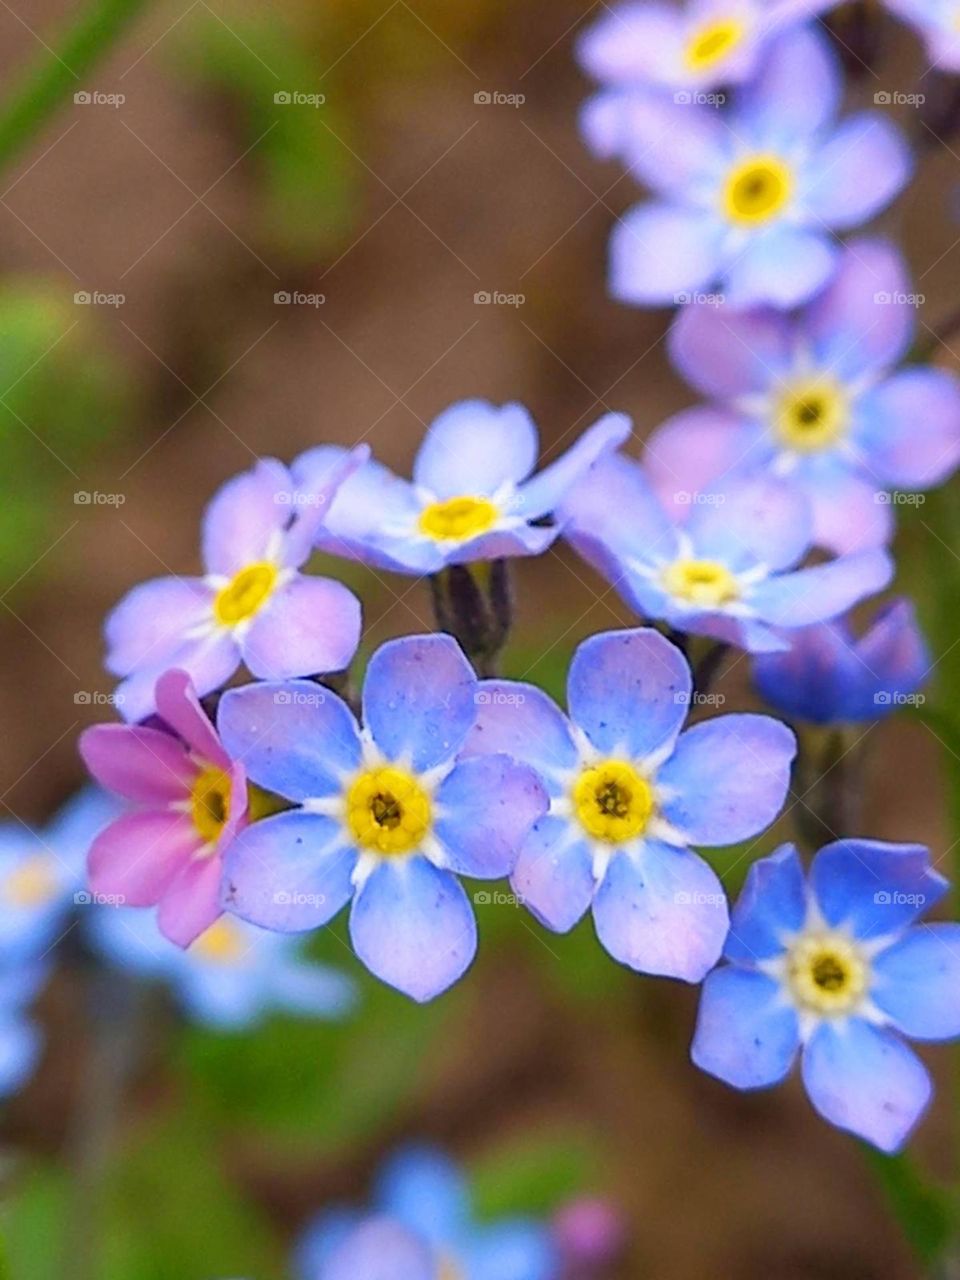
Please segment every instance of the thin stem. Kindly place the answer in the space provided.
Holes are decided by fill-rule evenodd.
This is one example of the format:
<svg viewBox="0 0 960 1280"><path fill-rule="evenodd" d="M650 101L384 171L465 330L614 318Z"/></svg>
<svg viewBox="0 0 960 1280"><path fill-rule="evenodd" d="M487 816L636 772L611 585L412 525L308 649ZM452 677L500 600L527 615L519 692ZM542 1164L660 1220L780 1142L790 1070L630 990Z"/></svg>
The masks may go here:
<svg viewBox="0 0 960 1280"><path fill-rule="evenodd" d="M127 26L148 4L150 0L94 0L67 31L56 48L44 50L27 69L0 110L0 169L11 164L33 140L47 121L71 94L84 89L83 79L119 37Z"/></svg>

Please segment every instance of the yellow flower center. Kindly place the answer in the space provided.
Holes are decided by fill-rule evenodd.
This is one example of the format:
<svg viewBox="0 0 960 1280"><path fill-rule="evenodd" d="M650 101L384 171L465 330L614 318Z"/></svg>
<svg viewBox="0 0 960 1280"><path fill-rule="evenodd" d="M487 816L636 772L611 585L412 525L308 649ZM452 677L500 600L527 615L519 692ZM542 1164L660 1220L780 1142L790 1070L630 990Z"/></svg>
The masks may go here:
<svg viewBox="0 0 960 1280"><path fill-rule="evenodd" d="M740 588L734 576L723 564L714 561L681 559L668 566L662 573L662 581L666 590L673 596L693 604L708 607L716 607L728 604L739 598Z"/></svg>
<svg viewBox="0 0 960 1280"><path fill-rule="evenodd" d="M357 843L363 847L387 856L406 854L419 847L431 826L431 806L428 794L413 775L392 766L384 766L359 775L350 786L346 796L347 824Z"/></svg>
<svg viewBox="0 0 960 1280"><path fill-rule="evenodd" d="M866 991L869 973L867 962L853 941L841 934L825 933L803 936L792 945L787 958L787 979L794 998L800 1007L823 1016L838 1016L848 1013L860 1002Z"/></svg>
<svg viewBox="0 0 960 1280"><path fill-rule="evenodd" d="M732 51L743 39L745 32L743 24L735 19L721 19L708 24L696 30L688 41L685 53L686 65L692 70L704 70L714 65Z"/></svg>
<svg viewBox="0 0 960 1280"><path fill-rule="evenodd" d="M572 797L575 813L585 831L594 838L616 845L624 843L642 834L646 828L654 808L654 798L651 786L629 762L608 760L583 770L573 787Z"/></svg>
<svg viewBox="0 0 960 1280"><path fill-rule="evenodd" d="M27 858L7 876L3 886L6 899L15 906L28 908L39 906L51 900L57 892L58 882L52 860L48 854L38 853Z"/></svg>
<svg viewBox="0 0 960 1280"><path fill-rule="evenodd" d="M734 222L748 225L768 221L782 210L791 196L794 184L792 173L784 163L774 155L756 155L743 162L729 175L724 194L724 204L727 216Z"/></svg>
<svg viewBox="0 0 960 1280"><path fill-rule="evenodd" d="M264 604L274 589L279 573L277 566L267 561L251 565L238 572L229 584L218 592L214 605L215 616L222 625L232 626L253 616Z"/></svg>
<svg viewBox="0 0 960 1280"><path fill-rule="evenodd" d="M213 765L201 771L194 782L191 795L191 815L196 830L205 843L213 843L218 840L230 812L231 780L228 774Z"/></svg>
<svg viewBox="0 0 960 1280"><path fill-rule="evenodd" d="M463 541L488 531L496 522L500 514L496 506L487 499L468 496L461 496L438 501L427 506L420 514L419 523L420 532L438 541Z"/></svg>
<svg viewBox="0 0 960 1280"><path fill-rule="evenodd" d="M849 413L848 401L842 389L834 381L818 381L791 389L784 393L779 403L775 420L776 431L783 443L792 450L802 452L814 452L832 445L843 432L847 424Z"/></svg>
<svg viewBox="0 0 960 1280"><path fill-rule="evenodd" d="M222 917L200 935L190 947L190 951L204 959L220 964L228 965L237 963L247 952L247 942L237 925L228 917Z"/></svg>

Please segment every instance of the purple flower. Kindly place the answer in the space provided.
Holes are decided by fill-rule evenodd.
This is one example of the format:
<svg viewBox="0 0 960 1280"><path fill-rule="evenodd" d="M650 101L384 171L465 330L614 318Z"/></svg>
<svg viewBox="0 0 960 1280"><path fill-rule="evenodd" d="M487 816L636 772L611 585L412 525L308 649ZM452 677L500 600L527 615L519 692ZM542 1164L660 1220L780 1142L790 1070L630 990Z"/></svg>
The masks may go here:
<svg viewBox="0 0 960 1280"><path fill-rule="evenodd" d="M960 26L957 7L955 0L885 0L887 8L900 19L915 28L925 43L928 56L937 70L950 73L960 71Z"/></svg>
<svg viewBox="0 0 960 1280"><path fill-rule="evenodd" d="M363 729L341 698L311 682L261 683L226 692L217 719L226 746L255 783L293 802L298 807L251 824L235 840L225 866L225 906L246 920L284 933L324 926L351 899L350 930L356 954L375 975L419 1001L429 1000L454 983L471 963L476 947L476 920L458 876L492 880L510 874L525 833L547 805L537 774L503 755L457 763L457 755L477 716L477 678L456 643L446 635L408 637L385 644L370 659L363 691Z"/></svg>
<svg viewBox="0 0 960 1280"><path fill-rule="evenodd" d="M92 893L122 906L159 906L158 922L161 932L180 947L187 947L221 915L220 894L224 852L244 822L247 809L246 776L241 764L230 759L199 703L188 674L170 670L157 681L154 699L164 728L139 725L104 724L86 729L80 737L80 752L90 772L101 785L137 807L119 816L94 838L88 857L88 880Z"/></svg>
<svg viewBox="0 0 960 1280"><path fill-rule="evenodd" d="M523 845L511 880L519 898L547 927L565 933L591 908L599 940L615 959L640 971L698 982L718 960L728 926L726 897L714 871L690 846L726 846L756 835L773 821L783 805L796 744L792 732L770 716L723 715L682 731L692 697L691 671L681 651L652 628L597 634L579 646L570 665L567 695L569 718L536 686L507 681L482 681L480 715L467 743L466 753L505 753L530 762L542 775L551 801L548 813L536 822Z"/></svg>
<svg viewBox="0 0 960 1280"><path fill-rule="evenodd" d="M923 684L934 665L910 602L901 598L881 610L870 627L856 640L844 618L794 632L790 651L756 656L752 672L759 693L773 708L785 716L823 725L873 721L899 709Z"/></svg>
<svg viewBox="0 0 960 1280"><path fill-rule="evenodd" d="M839 616L858 601L886 587L894 571L889 554L879 549L843 556L815 566L798 568L811 541L810 512L800 495L783 484L769 479L741 480L713 493L687 493L692 513L683 524L658 501L639 464L618 454L601 462L570 498L564 509L565 535L641 616L666 622L679 631L704 635L756 652L788 649L792 630Z"/></svg>
<svg viewBox="0 0 960 1280"><path fill-rule="evenodd" d="M344 455L320 487L295 486L288 470L274 459L265 459L224 485L207 508L203 530L204 577L156 579L138 586L122 600L106 620L107 669L124 679L117 692L117 705L127 720L140 720L154 711L153 692L158 676L172 667L188 671L200 697L224 684L243 662L257 678L282 678L341 670L354 656L360 633L360 603L346 587L332 579L304 576L296 571L308 559L317 530L339 485L368 456L365 446Z"/></svg>
<svg viewBox="0 0 960 1280"><path fill-rule="evenodd" d="M401 573L434 574L447 565L542 553L560 533L556 520L546 520L596 460L625 441L631 428L626 417L609 413L588 430L565 454L530 479L538 454L537 430L527 411L519 403L497 407L483 400L467 400L451 406L432 423L414 462L412 484L371 460L341 486L327 520L316 532L319 548ZM302 455L292 466L297 484L309 488L325 483L333 467L342 465L342 450L323 445Z"/></svg>
<svg viewBox="0 0 960 1280"><path fill-rule="evenodd" d="M946 480L960 461L960 380L950 371L921 366L895 371L893 367L907 353L915 328L910 281L901 254L886 242L864 238L845 247L836 277L825 291L794 318L766 310L737 313L723 306L693 306L682 309L670 334L670 352L675 365L691 385L720 404L681 412L652 433L645 456L653 483L664 497L685 490L709 489L735 475L767 473L796 488L812 506L815 542L840 552L884 544L891 537L893 504L887 489L925 489Z"/></svg>
<svg viewBox="0 0 960 1280"><path fill-rule="evenodd" d="M795 849L789 844L753 866L733 916L724 955L729 963L707 977L691 1054L699 1067L741 1090L767 1087L784 1080L800 1051L803 1082L812 1103L825 1119L891 1153L901 1146L926 1107L932 1090L928 1073L901 1037L923 1040L950 1039L960 1035L960 924L915 923L947 890L947 883L930 865L926 848L851 838L827 845L816 855L807 881Z"/></svg>
<svg viewBox="0 0 960 1280"><path fill-rule="evenodd" d="M610 287L615 297L630 304L659 306L687 301L700 292L718 289L732 307L767 305L783 309L802 304L827 283L836 268L839 250L834 233L860 225L884 208L904 186L912 165L903 134L878 112L862 112L835 123L843 82L828 40L811 30L797 29L778 38L766 52L758 78L740 90L730 111L672 102L655 93L634 90L616 111L587 113L585 127L596 151L623 157L656 197L628 212L615 227L611 242Z"/></svg>

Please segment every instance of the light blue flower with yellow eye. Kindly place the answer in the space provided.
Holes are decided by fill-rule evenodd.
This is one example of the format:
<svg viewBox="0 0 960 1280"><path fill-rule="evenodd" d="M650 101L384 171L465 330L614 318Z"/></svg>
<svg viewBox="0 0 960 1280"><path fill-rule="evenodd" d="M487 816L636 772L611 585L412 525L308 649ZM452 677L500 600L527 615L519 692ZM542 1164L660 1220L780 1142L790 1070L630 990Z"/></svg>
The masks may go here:
<svg viewBox="0 0 960 1280"><path fill-rule="evenodd" d="M348 1208L332 1209L318 1216L307 1228L295 1253L296 1280L557 1280L562 1272L558 1251L548 1227L531 1218L509 1218L483 1224L472 1216L465 1178L452 1160L433 1148L413 1147L400 1151L387 1162L378 1179L372 1208L366 1212Z"/></svg>
<svg viewBox="0 0 960 1280"><path fill-rule="evenodd" d="M786 845L753 866L733 915L724 954L727 962L705 981L691 1056L702 1069L739 1089L758 1089L784 1080L799 1054L804 1085L814 1107L828 1121L891 1153L903 1145L930 1100L932 1083L925 1068L902 1039L943 1040L960 1036L960 924L919 922L919 917L944 895L948 883L931 867L927 848L850 838L827 845L816 855L806 878L794 846Z"/></svg>
<svg viewBox="0 0 960 1280"><path fill-rule="evenodd" d="M146 909L98 907L90 922L90 938L98 952L122 969L168 985L191 1019L223 1031L248 1029L275 1011L326 1019L344 1018L355 1007L355 986L347 976L327 965L306 961L298 938L264 930L232 916L222 916L185 949L170 942L159 930L154 912Z"/></svg>

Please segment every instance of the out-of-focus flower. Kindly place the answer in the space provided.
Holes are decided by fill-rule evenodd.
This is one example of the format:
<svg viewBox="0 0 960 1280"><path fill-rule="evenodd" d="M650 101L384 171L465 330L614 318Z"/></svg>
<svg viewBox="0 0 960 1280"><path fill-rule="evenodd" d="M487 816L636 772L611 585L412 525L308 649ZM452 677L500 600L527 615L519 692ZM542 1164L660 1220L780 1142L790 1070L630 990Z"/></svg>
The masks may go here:
<svg viewBox="0 0 960 1280"><path fill-rule="evenodd" d="M845 248L838 272L826 290L798 316L790 318L769 310L736 313L723 306L695 305L682 309L670 334L670 351L676 367L695 388L720 402L720 407L700 407L677 414L651 435L645 457L654 487L668 500L682 484L689 490L710 489L733 475L768 473L797 488L812 506L814 541L839 552L885 544L891 534L893 505L887 489L922 490L945 480L960 462L960 380L950 371L921 366L894 372L892 368L907 352L915 327L913 299L905 262L893 245L865 238Z"/></svg>
<svg viewBox="0 0 960 1280"><path fill-rule="evenodd" d="M466 1183L459 1169L450 1159L432 1148L413 1147L397 1153L384 1167L376 1185L372 1211L336 1209L318 1216L304 1234L295 1257L297 1280L555 1280L559 1273L559 1259L548 1227L530 1218L510 1218L484 1224L472 1217Z"/></svg>
<svg viewBox="0 0 960 1280"><path fill-rule="evenodd" d="M398 572L430 575L449 565L542 553L557 538L558 522L547 519L598 457L622 444L630 434L630 421L621 414L608 414L587 431L565 454L530 479L539 451L536 426L519 403L499 407L482 400L468 400L453 405L434 420L415 459L412 484L375 461L366 463L341 486L326 522L315 531L319 548ZM310 489L325 483L333 467L342 466L343 450L323 445L300 456L291 469L297 485Z"/></svg>
<svg viewBox="0 0 960 1280"><path fill-rule="evenodd" d="M579 38L578 55L583 68L609 90L653 87L675 92L675 100L688 104L696 93L740 82L753 74L772 36L830 6L833 0L682 0L678 3L665 3L660 0L634 0L608 10Z"/></svg>
<svg viewBox="0 0 960 1280"><path fill-rule="evenodd" d="M304 960L298 939L264 930L228 915L216 920L185 950L171 943L159 932L154 913L137 909L99 907L92 918L92 938L98 950L125 971L168 983L193 1020L224 1030L239 1030L252 1026L273 1012L289 1012L317 1018L337 1018L349 1013L355 1002L355 986L346 976L331 967Z"/></svg>
<svg viewBox="0 0 960 1280"><path fill-rule="evenodd" d="M589 141L600 155L622 157L657 197L630 210L615 226L611 241L610 285L615 298L639 305L672 305L717 292L733 307L761 306L792 308L810 299L833 275L840 251L834 233L855 227L880 212L903 187L911 171L911 157L902 133L879 112L860 112L834 123L843 85L836 59L825 37L801 28L779 37L768 50L757 78L739 91L730 111L677 103L649 91L634 91L611 107L601 98L589 107L583 123Z"/></svg>
<svg viewBox="0 0 960 1280"><path fill-rule="evenodd" d="M350 934L358 957L377 976L420 1002L431 999L456 981L470 964L476 949L476 925L471 905L458 877L499 878L511 873L522 840L548 802L535 772L503 755L457 762L457 755L477 715L477 678L457 645L448 635L410 636L384 645L370 659L363 690L363 730L341 698L311 682L260 683L225 693L217 722L229 753L243 761L251 780L298 806L250 825L237 837L226 859L224 903L228 909L265 928L291 933L323 926L351 899Z"/></svg>
<svg viewBox="0 0 960 1280"><path fill-rule="evenodd" d="M915 28L925 43L928 56L934 68L943 72L960 72L960 28L956 0L885 0L886 6L894 15Z"/></svg>
<svg viewBox="0 0 960 1280"><path fill-rule="evenodd" d="M15 965L6 960L0 975L0 1097L6 1097L16 1092L34 1071L43 1046L42 1033L30 1017L27 1008L47 978L48 966L41 961Z"/></svg>
<svg viewBox="0 0 960 1280"><path fill-rule="evenodd" d="M553 1218L553 1230L559 1251L565 1263L564 1276L592 1276L596 1269L609 1266L618 1256L623 1248L627 1233L624 1218L610 1201L596 1197L581 1197L562 1207Z"/></svg>
<svg viewBox="0 0 960 1280"><path fill-rule="evenodd" d="M0 964L14 963L36 957L54 944L75 904L85 902L87 895L83 893L85 857L93 839L119 811L118 802L97 787L87 787L72 798L46 828L35 831L20 821L0 823Z"/></svg>
<svg viewBox="0 0 960 1280"><path fill-rule="evenodd" d="M480 714L464 751L506 753L528 761L542 774L550 796L550 811L534 825L522 848L511 880L519 899L548 927L565 933L591 908L599 940L615 959L640 971L699 982L719 958L728 925L727 900L715 872L689 846L725 846L756 835L773 821L783 805L796 744L792 732L772 717L751 714L721 715L681 733L692 699L691 670L681 651L652 628L599 634L579 645L570 667L567 695L570 719L537 687L512 681L482 681Z"/></svg>
<svg viewBox="0 0 960 1280"><path fill-rule="evenodd" d="M684 524L657 499L640 464L619 455L603 460L571 496L565 508L565 536L611 583L640 615L665 621L680 631L706 635L756 653L789 648L789 635L794 629L839 616L860 600L885 588L893 574L890 556L882 549L853 553L812 567L796 568L811 546L811 514L801 495L782 482L766 478L734 481L716 492L685 493L692 511Z"/></svg>
<svg viewBox="0 0 960 1280"><path fill-rule="evenodd" d="M892 713L911 701L934 665L911 603L903 598L884 608L860 638L855 638L846 619L795 631L788 652L759 655L754 659L753 674L758 691L770 705L784 716L823 725L872 721Z"/></svg>
<svg viewBox="0 0 960 1280"><path fill-rule="evenodd" d="M204 577L154 579L135 588L115 608L106 621L107 669L123 678L116 695L117 706L126 720L141 720L155 709L153 694L158 677L174 667L189 672L200 697L222 686L243 662L256 677L274 679L337 671L349 665L358 645L361 621L359 600L342 584L327 578L305 576L297 572L310 555L317 528L322 524L338 487L369 455L364 446L344 454L319 487L296 485L284 465L267 458L223 486L207 508L203 529Z"/></svg>
<svg viewBox="0 0 960 1280"><path fill-rule="evenodd" d="M800 1049L803 1082L812 1103L824 1118L889 1152L900 1148L928 1103L932 1087L925 1068L900 1037L935 1041L960 1035L960 924L914 923L946 893L947 883L931 866L926 848L850 838L827 845L815 856L807 883L795 848L789 844L752 866L733 917L724 955L730 963L711 974L704 985L692 1056L697 1065L738 1089L769 1087L786 1077Z"/></svg>
<svg viewBox="0 0 960 1280"><path fill-rule="evenodd" d="M155 702L165 728L138 725L104 724L85 729L80 738L80 752L94 779L137 807L120 815L93 840L87 861L90 892L121 906L159 906L158 923L163 935L185 948L215 921L222 911L219 904L224 852L244 822L247 808L247 788L243 766L230 758L200 704L188 673L170 670L157 680Z"/></svg>

